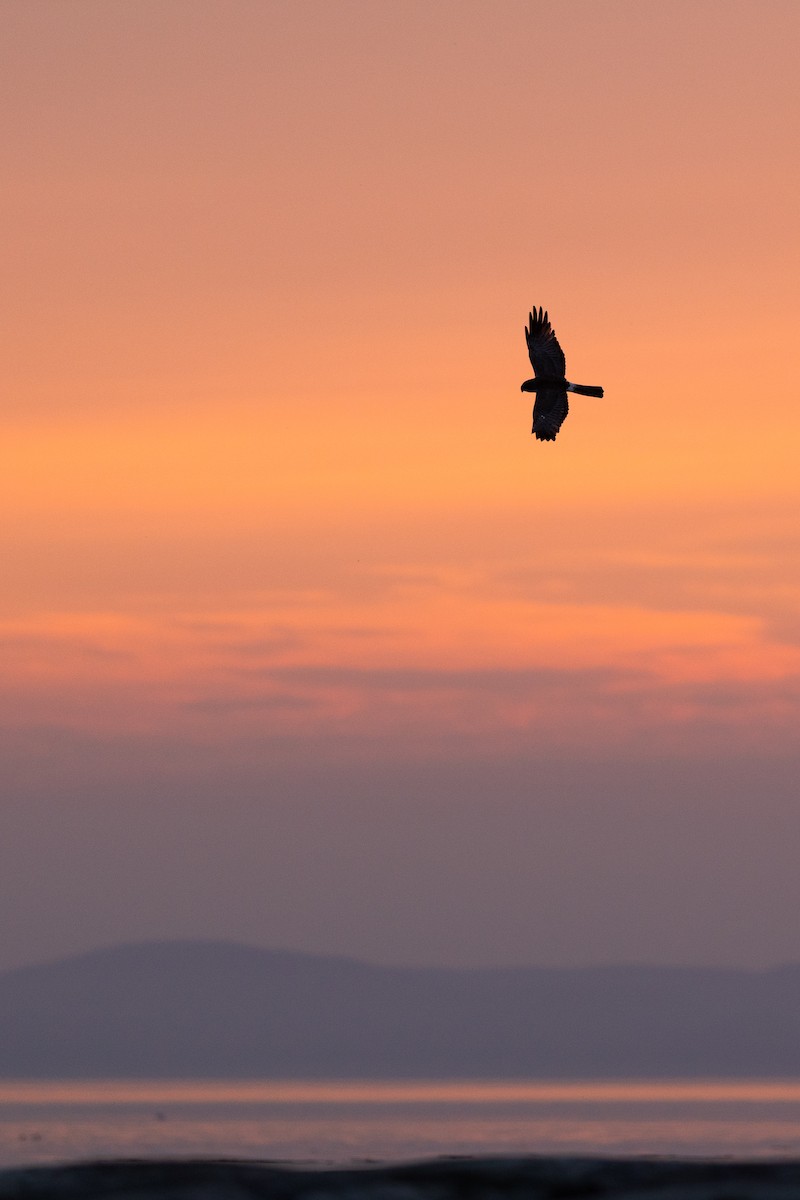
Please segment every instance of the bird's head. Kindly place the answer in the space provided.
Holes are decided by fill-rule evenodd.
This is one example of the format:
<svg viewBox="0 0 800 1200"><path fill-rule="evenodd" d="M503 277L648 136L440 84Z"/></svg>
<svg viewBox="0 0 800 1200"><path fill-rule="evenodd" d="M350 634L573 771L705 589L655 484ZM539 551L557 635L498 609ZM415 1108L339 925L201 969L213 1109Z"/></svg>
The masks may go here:
<svg viewBox="0 0 800 1200"><path fill-rule="evenodd" d="M528 379L522 383L521 388L521 392L536 392L537 388L536 381L535 379Z"/></svg>

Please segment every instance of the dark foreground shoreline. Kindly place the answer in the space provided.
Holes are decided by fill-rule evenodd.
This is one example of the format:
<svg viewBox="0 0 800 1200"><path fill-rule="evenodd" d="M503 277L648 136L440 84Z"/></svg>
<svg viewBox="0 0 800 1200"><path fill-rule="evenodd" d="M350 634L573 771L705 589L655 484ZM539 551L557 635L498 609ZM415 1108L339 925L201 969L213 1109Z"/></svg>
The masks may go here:
<svg viewBox="0 0 800 1200"><path fill-rule="evenodd" d="M518 1158L452 1158L397 1165L375 1164L330 1168L225 1160L111 1160L74 1164L7 1169L0 1172L0 1200L280 1200L583 1200L800 1200L800 1160L737 1162L640 1158L522 1157Z"/></svg>

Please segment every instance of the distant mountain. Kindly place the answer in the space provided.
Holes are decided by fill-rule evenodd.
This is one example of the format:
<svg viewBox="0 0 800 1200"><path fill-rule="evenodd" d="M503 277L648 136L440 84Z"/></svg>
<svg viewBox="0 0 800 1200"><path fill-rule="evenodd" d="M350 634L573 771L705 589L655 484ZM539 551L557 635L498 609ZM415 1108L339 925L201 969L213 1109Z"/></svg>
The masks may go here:
<svg viewBox="0 0 800 1200"><path fill-rule="evenodd" d="M259 949L222 942L181 941L118 946L42 965L0 973L0 1077L477 1078L711 1076L800 1076L800 964L755 973L743 970L612 966L599 968L423 969L378 967L347 959Z"/></svg>

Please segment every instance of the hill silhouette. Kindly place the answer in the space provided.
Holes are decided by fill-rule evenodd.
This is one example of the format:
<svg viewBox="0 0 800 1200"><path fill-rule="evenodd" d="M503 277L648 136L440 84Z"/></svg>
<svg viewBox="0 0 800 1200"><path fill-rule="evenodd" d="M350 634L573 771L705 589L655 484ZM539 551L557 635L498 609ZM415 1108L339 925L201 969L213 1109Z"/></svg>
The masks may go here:
<svg viewBox="0 0 800 1200"><path fill-rule="evenodd" d="M216 941L175 941L125 945L0 973L0 1075L7 1077L382 1078L545 1078L687 1076L800 1076L800 964L759 971L626 965L579 968L430 969L376 966L350 959L262 949Z"/></svg>

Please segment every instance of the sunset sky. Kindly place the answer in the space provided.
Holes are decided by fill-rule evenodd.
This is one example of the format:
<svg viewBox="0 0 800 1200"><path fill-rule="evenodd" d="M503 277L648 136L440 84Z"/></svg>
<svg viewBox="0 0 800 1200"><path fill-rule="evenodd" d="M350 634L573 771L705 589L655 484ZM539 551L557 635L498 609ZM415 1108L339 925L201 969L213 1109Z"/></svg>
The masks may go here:
<svg viewBox="0 0 800 1200"><path fill-rule="evenodd" d="M3 242L0 592L0 968L131 938L210 936L401 963L474 964L634 961L756 966L800 958L800 515L800 108L798 0L5 0L2 9ZM548 308L574 380L605 386L605 400L577 397L555 445L531 439L524 324L532 304Z"/></svg>

